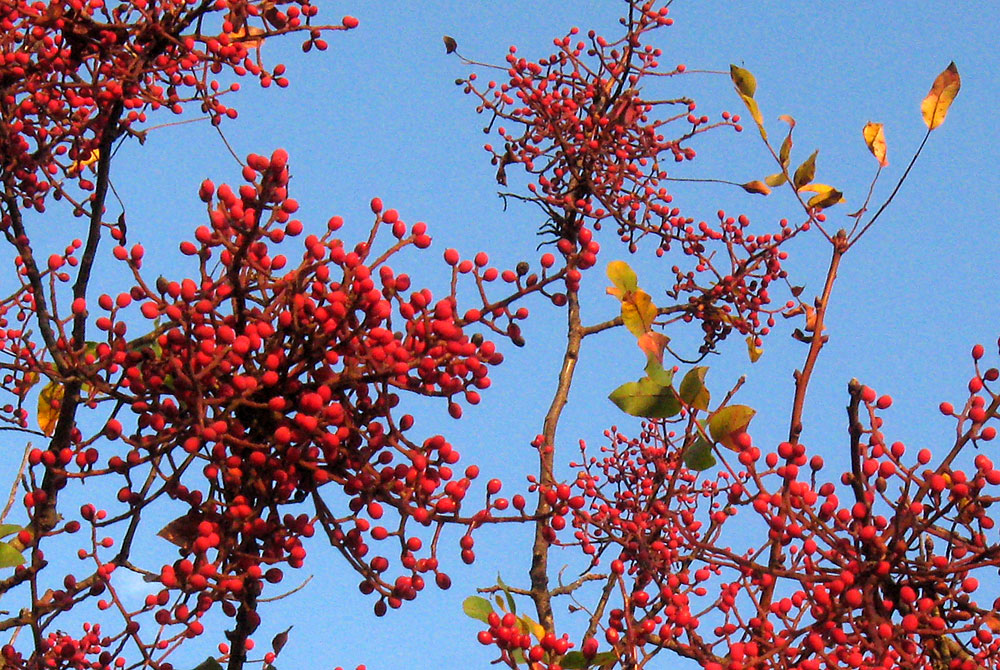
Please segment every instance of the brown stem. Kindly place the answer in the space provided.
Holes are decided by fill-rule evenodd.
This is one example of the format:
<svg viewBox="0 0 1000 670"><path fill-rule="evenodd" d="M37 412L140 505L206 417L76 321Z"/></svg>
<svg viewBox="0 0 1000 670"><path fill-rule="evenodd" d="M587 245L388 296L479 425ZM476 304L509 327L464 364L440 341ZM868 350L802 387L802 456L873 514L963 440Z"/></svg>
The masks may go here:
<svg viewBox="0 0 1000 670"><path fill-rule="evenodd" d="M578 360L583 334L583 328L581 323L579 298L577 290L568 290L567 294L568 316L567 342L556 390L544 421L542 437L544 442L539 445L539 487L547 487L554 483L554 450L556 431L561 413L567 402L574 372ZM554 631L554 620L548 583L548 553L551 542L546 538L547 516L551 509L540 489L536 514L539 519L536 524L531 567L529 572L532 597L535 605L539 623L547 630Z"/></svg>
<svg viewBox="0 0 1000 670"><path fill-rule="evenodd" d="M233 630L226 633L230 643L230 654L226 670L242 670L247 662L247 641L250 635L255 631L259 624L259 618L256 613L259 584L250 580L245 584L246 594L238 609L235 620L235 626Z"/></svg>
<svg viewBox="0 0 1000 670"><path fill-rule="evenodd" d="M863 386L857 379L851 379L848 385L850 400L847 410L849 419L849 430L851 454L852 479L851 484L856 502L866 504L866 498L863 483L863 476L861 466L860 440L863 430L859 415L859 411Z"/></svg>
<svg viewBox="0 0 1000 670"><path fill-rule="evenodd" d="M803 429L802 418L808 385L820 352L825 342L823 334L825 318L840 262L848 247L846 234L838 233L833 239L833 252L822 294L816 300L815 320L809 350L803 368L795 373L795 392L788 441L796 445Z"/></svg>

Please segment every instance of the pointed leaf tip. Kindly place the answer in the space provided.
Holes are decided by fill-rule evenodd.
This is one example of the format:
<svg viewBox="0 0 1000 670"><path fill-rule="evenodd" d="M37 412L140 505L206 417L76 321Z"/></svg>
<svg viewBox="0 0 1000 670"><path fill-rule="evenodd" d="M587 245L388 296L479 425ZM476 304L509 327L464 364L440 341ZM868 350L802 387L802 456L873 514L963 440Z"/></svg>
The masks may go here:
<svg viewBox="0 0 1000 670"><path fill-rule="evenodd" d="M796 190L801 190L802 187L810 183L815 177L816 168L815 163L818 152L818 150L812 153L796 170L793 177L793 184Z"/></svg>
<svg viewBox="0 0 1000 670"><path fill-rule="evenodd" d="M887 153L887 146L884 134L883 123L868 122L863 129L863 135L867 146L882 167L888 166Z"/></svg>
<svg viewBox="0 0 1000 670"><path fill-rule="evenodd" d="M730 68L731 78L733 82L740 94L752 98L755 94L757 84L754 76L750 71L731 63Z"/></svg>
<svg viewBox="0 0 1000 670"><path fill-rule="evenodd" d="M933 130L942 125L950 107L961 87L961 79L955 63L951 62L936 78L928 94L921 103L921 111L923 119L929 130Z"/></svg>

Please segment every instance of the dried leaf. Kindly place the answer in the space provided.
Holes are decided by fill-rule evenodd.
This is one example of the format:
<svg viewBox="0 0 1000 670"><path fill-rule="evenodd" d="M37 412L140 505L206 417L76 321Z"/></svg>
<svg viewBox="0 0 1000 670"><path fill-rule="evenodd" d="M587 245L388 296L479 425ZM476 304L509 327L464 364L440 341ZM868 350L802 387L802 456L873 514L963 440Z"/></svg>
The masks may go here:
<svg viewBox="0 0 1000 670"><path fill-rule="evenodd" d="M753 194L769 195L771 192L771 188L766 183L759 180L755 180L741 185L742 188L747 192Z"/></svg>
<svg viewBox="0 0 1000 670"><path fill-rule="evenodd" d="M455 39L447 35L443 35L443 41L446 48L446 54L454 53L457 49L457 43Z"/></svg>
<svg viewBox="0 0 1000 670"><path fill-rule="evenodd" d="M882 167L888 166L887 153L887 145L884 135L883 124L880 123L868 122L863 130L863 135L867 146Z"/></svg>
<svg viewBox="0 0 1000 670"><path fill-rule="evenodd" d="M960 90L961 80L955 63L951 62L946 69L937 76L928 94L922 102L921 111L923 119L929 130L934 130L942 124L952 103Z"/></svg>

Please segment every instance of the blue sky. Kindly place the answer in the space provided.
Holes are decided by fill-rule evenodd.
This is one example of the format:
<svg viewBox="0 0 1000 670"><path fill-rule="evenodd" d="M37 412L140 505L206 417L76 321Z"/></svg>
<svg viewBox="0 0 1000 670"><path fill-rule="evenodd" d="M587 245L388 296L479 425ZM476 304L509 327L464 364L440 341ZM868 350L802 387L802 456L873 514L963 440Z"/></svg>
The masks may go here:
<svg viewBox="0 0 1000 670"><path fill-rule="evenodd" d="M866 121L884 122L891 163L875 195L884 198L924 134L918 106L937 73L954 59L962 75L963 90L890 210L844 260L828 321L830 336L810 391L803 441L834 465L846 466L846 383L853 376L896 399L886 416L886 434L915 446L943 449L954 427L935 412L940 400L960 401L972 367L968 351L978 341L994 354L1000 313L997 296L1000 238L997 233L1000 77L996 14L975 3L678 2L670 8L676 24L653 38L668 63L685 63L689 69L727 70L733 62L755 72L763 115L777 134L779 113L796 117L796 158L819 148L818 179L843 189L849 204L830 211L832 221L862 199L876 167L860 136ZM293 41L264 45L266 60L287 63L290 89L260 91L247 81L236 102L241 117L222 128L238 155L287 148L293 169L292 195L300 201L308 233L337 213L345 218L344 240L359 239L370 223L369 199L378 195L407 221L427 220L435 242L430 253L409 257L413 274L429 286L444 286L444 267L426 261L455 246L467 257L485 249L500 268L536 258L534 230L541 223L530 209L502 210L474 104L453 82L471 71L444 53L441 35L453 35L467 57L499 63L512 43L528 58L549 54L552 40L574 26L613 36L624 3L614 0L539 3L511 0L501 3L377 1L320 5L331 20L350 13L362 20L358 30L331 36L329 51L304 56ZM442 552L455 583L448 593L429 588L415 601L378 620L339 557L314 546L306 567L285 581L291 586L313 574L306 589L265 609L260 644L291 624L295 626L277 667L415 669L485 666L493 655L474 640L479 625L461 615L461 600L500 574L512 585L523 584L530 551L526 529L478 532L476 566L460 568L456 538ZM564 313L538 302L525 326L527 348L510 348L481 404L458 423L447 418L443 406L421 403L420 426L447 434L465 458L482 466L482 481L499 475L513 494L531 468L530 439L539 431L559 361ZM177 273L176 244L204 221L196 187L206 177L238 184L240 172L213 130L204 122L154 131L144 147L125 146L113 170L114 183L129 209L130 237L147 244L147 272ZM564 464L576 456L578 439L599 447L601 432L613 423L634 434L639 423L618 413L605 397L618 384L640 376L641 358L628 332L614 332L588 340L557 446ZM710 360L709 386L720 396L741 374L749 378L739 398L759 410L751 429L758 445L776 444L787 431L793 371L805 357L805 346L789 338L794 322L778 324L761 360L751 367L739 339ZM774 172L755 132L723 133L695 143L700 156L679 175L749 181ZM752 197L732 188L680 185L674 191L689 215L709 220L719 208L767 224L797 211L789 194ZM671 79L664 90L695 96L701 113L743 112L727 76L693 75ZM628 254L605 235L599 264L584 281L584 320L591 323L613 317L618 304L604 295L603 266ZM806 236L789 247L792 281L818 291L830 250L820 236ZM669 276L647 252L628 259L655 300ZM178 667L192 666L213 651L221 636L204 635L178 657ZM559 621L573 626L563 607Z"/></svg>

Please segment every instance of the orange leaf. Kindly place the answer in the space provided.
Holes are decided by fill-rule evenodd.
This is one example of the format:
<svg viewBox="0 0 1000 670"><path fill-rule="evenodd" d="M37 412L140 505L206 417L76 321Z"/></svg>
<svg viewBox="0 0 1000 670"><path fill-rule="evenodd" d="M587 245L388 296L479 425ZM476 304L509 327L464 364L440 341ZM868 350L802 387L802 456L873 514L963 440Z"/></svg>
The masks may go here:
<svg viewBox="0 0 1000 670"><path fill-rule="evenodd" d="M766 183L759 180L755 180L741 185L742 188L747 192L753 194L769 195L771 192L771 188Z"/></svg>
<svg viewBox="0 0 1000 670"><path fill-rule="evenodd" d="M945 70L939 74L921 105L921 111L923 119L929 130L933 130L940 126L944 121L951 105L958 93L961 85L961 80L955 63L951 62Z"/></svg>

